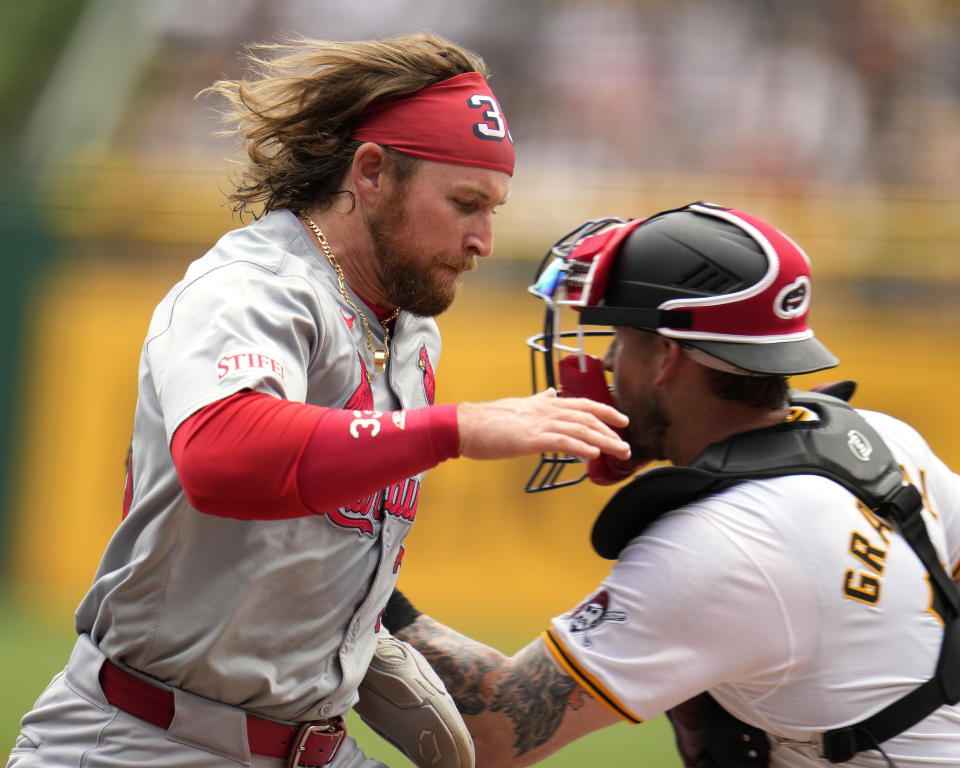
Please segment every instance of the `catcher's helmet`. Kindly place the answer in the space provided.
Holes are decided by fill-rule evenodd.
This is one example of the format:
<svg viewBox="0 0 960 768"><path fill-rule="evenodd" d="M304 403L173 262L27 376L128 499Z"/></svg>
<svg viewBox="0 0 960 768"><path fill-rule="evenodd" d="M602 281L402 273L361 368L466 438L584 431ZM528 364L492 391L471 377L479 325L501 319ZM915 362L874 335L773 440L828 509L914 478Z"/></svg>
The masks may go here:
<svg viewBox="0 0 960 768"><path fill-rule="evenodd" d="M582 325L618 325L647 329L684 342L685 346L699 349L739 373L792 375L808 373L835 366L838 360L818 341L806 323L811 293L809 258L793 241L765 222L748 214L701 202L624 225L629 231L609 256L613 261L601 301L585 305L581 311Z"/></svg>
<svg viewBox="0 0 960 768"><path fill-rule="evenodd" d="M807 324L811 293L810 264L807 255L788 237L756 216L712 204L696 203L635 220L607 219L587 222L554 245L541 265L531 292L547 302L545 330L527 341L533 350L534 389L537 389L537 353L543 354L547 386L554 386L572 367L561 363L561 352L577 354L580 374L587 374L583 341L588 336L609 334L613 331L583 331L583 326L625 326L648 330L678 340L699 363L743 375L796 375L834 367L838 361L816 338ZM579 311L577 331L561 331L559 310L566 305ZM596 391L596 382L580 382L574 388Z"/></svg>

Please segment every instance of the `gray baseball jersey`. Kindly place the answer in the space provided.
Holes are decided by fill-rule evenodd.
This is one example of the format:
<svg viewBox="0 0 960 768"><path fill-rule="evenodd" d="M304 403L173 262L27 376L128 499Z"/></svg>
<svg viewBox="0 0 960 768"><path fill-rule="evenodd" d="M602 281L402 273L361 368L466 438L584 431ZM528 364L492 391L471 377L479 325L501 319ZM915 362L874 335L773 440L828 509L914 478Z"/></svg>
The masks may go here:
<svg viewBox="0 0 960 768"><path fill-rule="evenodd" d="M411 409L431 404L440 343L436 322L402 313L396 321L387 371L376 374L363 323L339 292L335 272L289 211L277 211L226 235L202 258L196 261L156 308L142 352L128 482L129 510L107 547L91 588L77 610L76 623L107 656L176 687L269 717L297 721L331 717L349 710L373 652L378 616L395 584L403 542L413 521L422 473L327 514L281 520L247 521L202 514L187 502L170 456L170 441L179 424L198 409L244 389L331 408ZM370 327L382 348L382 327L358 297L352 301L368 315Z"/></svg>

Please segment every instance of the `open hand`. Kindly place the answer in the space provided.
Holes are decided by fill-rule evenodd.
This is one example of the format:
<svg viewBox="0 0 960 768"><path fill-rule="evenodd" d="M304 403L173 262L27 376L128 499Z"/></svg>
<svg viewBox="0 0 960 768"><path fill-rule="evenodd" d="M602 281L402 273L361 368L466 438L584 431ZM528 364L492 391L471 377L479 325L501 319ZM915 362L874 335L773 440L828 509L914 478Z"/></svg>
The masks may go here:
<svg viewBox="0 0 960 768"><path fill-rule="evenodd" d="M457 404L460 455L475 459L501 459L555 452L571 454L585 460L593 459L602 452L624 460L630 457L630 447L613 430L627 426L628 418L613 407L585 398L560 398L552 388L538 394L522 398L508 398L490 402Z"/></svg>

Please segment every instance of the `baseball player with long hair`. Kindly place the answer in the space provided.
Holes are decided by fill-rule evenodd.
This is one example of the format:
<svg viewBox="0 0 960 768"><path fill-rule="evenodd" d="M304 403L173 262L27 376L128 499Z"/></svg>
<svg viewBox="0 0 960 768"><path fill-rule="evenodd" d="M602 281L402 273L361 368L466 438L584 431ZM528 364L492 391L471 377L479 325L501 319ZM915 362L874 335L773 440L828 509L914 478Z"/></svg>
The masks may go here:
<svg viewBox="0 0 960 768"><path fill-rule="evenodd" d="M700 202L643 219L590 221L551 248L531 291L547 303L543 332L529 341L548 378L567 391L612 401L629 416L630 460L601 456L571 479L569 469L582 465L570 457L545 455L527 488L540 491L588 476L602 485L626 479L651 459L673 463L647 469L617 491L598 516L591 537L596 552L615 561L603 582L512 658L443 627L395 592L383 621L393 633L419 648L445 680L474 738L478 763L487 766L529 765L584 734L620 721L639 723L668 712L685 765L695 768L813 768L826 762L868 767L922 768L960 765L960 594L960 481L912 427L886 414L853 409L839 394L790 390L786 377L831 368L838 362L807 325L812 286L808 256L784 234L754 215ZM589 334L612 334L603 362L584 351ZM558 317L574 310L578 329L569 332ZM603 371L613 372L610 391ZM649 764L640 753L629 761Z"/></svg>
<svg viewBox="0 0 960 768"><path fill-rule="evenodd" d="M488 403L433 404L440 339L434 317L449 306L465 273L493 250L492 214L508 197L514 162L512 138L480 57L432 34L421 33L383 41L331 42L296 40L253 48L250 79L218 82L208 92L224 98L231 129L242 138L248 155L232 198L237 210L258 213L254 222L228 233L187 271L156 308L144 344L121 522L76 613L77 643L66 666L26 715L8 766L312 766L372 766L343 726L383 631L380 617L397 577L426 469L451 458L496 459L556 450L594 459L603 451L627 458L630 449L615 432L627 419L608 405L545 394Z"/></svg>

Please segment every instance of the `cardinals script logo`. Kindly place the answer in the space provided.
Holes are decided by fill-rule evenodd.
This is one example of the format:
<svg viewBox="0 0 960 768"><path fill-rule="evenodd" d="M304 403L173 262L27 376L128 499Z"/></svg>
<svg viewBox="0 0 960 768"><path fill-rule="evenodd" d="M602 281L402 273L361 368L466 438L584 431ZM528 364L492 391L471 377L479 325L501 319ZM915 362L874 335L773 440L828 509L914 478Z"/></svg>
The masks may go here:
<svg viewBox="0 0 960 768"><path fill-rule="evenodd" d="M590 632L597 629L604 622L626 622L626 614L621 611L608 611L609 601L609 596L606 591L602 591L589 599L574 611L565 617L568 621L571 634L582 634L585 648L591 644L589 636Z"/></svg>

